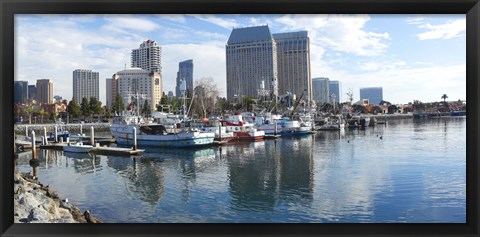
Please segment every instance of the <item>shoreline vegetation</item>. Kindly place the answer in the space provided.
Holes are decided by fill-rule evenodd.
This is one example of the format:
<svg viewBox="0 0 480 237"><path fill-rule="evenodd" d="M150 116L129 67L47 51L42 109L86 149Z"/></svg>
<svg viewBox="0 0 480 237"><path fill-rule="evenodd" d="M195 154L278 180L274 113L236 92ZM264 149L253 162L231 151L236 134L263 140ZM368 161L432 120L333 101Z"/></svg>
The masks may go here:
<svg viewBox="0 0 480 237"><path fill-rule="evenodd" d="M61 199L51 188L40 183L37 178L30 174L22 173L16 171L14 175L14 223L103 223L93 216L90 210L83 212L77 207L70 203L69 203L67 199Z"/></svg>

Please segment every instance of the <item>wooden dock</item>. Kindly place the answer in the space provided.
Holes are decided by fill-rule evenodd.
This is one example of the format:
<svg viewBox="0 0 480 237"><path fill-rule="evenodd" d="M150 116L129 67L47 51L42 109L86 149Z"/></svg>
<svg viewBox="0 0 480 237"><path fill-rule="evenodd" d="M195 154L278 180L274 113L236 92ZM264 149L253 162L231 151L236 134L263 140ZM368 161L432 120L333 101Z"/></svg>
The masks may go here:
<svg viewBox="0 0 480 237"><path fill-rule="evenodd" d="M134 156L141 155L145 154L143 149L137 149L135 150L130 148L110 147L104 147L98 146L100 147L94 147L92 151L91 152L96 154L103 155L107 155L128 156ZM68 145L67 143L56 143L54 144L42 145L41 144L40 149L45 149L58 150L63 151L64 147Z"/></svg>

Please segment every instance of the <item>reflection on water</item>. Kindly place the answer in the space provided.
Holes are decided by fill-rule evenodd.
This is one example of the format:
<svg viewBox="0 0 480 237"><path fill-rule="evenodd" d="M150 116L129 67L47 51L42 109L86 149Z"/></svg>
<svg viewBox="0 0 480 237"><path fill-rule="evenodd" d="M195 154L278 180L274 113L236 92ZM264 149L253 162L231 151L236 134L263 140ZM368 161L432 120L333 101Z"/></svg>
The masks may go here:
<svg viewBox="0 0 480 237"><path fill-rule="evenodd" d="M40 181L49 185L83 209L90 209L103 220L110 222L188 222L198 223L252 222L465 222L465 195L466 119L449 119L451 120L392 121L387 125L362 130L324 131L300 138L292 137L254 142L229 143L224 146L193 149L147 149L143 157L121 157L68 153L59 151L43 150L37 153L39 164L37 170ZM29 162L29 154L24 154L17 161L17 169L24 172L32 171Z"/></svg>

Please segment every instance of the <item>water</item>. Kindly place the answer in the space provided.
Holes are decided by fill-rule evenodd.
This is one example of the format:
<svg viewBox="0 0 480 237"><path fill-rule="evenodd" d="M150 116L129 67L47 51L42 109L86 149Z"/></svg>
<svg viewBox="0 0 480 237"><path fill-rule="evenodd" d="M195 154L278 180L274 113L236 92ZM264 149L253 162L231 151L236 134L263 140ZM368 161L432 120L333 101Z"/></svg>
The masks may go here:
<svg viewBox="0 0 480 237"><path fill-rule="evenodd" d="M38 173L40 181L55 189L61 197L66 197L83 210L90 209L97 217L106 222L121 223L129 222L144 223L298 223L400 223L466 223L466 119L448 119L415 121L409 120L390 121L387 126L342 132L321 131L301 138L284 138L259 142L235 143L224 146L192 150L158 149L149 151L141 158L75 155L52 151L41 152ZM33 169L28 164L29 156L22 156L17 163L17 169L27 173Z"/></svg>

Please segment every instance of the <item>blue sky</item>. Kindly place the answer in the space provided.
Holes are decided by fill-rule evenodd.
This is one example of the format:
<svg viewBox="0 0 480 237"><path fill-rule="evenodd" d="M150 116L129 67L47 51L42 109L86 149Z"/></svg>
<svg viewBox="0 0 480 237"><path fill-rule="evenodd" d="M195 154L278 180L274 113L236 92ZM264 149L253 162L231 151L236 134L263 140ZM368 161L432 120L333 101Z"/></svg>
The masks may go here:
<svg viewBox="0 0 480 237"><path fill-rule="evenodd" d="M125 64L129 67L131 50L138 47L144 40L153 39L162 47L163 87L164 92L174 91L178 62L190 59L194 61L194 80L209 78L219 87L221 96L226 96L225 45L233 28L263 25L268 24L272 33L308 30L311 44L311 63L312 77L327 77L342 83L341 102L347 99L346 93L351 89L355 100L359 100L359 87L383 87L384 99L393 103L406 103L418 100L426 102L440 101L443 94L447 94L450 100L466 99L466 26L465 15L15 15L15 80L22 80L34 85L37 79L48 78L54 81L54 94L70 100L72 96L72 72L76 69L89 69L100 72L100 100L105 104L105 80L124 68Z"/></svg>

